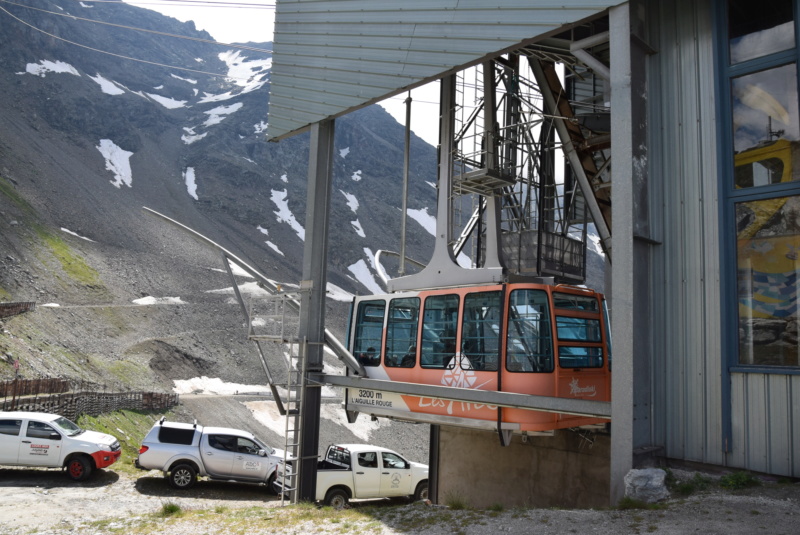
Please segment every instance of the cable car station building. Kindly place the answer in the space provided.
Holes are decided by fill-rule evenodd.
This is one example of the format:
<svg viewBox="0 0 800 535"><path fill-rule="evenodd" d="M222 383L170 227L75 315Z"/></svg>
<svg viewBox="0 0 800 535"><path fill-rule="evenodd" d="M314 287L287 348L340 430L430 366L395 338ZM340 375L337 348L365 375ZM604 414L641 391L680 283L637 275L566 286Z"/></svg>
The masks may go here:
<svg viewBox="0 0 800 535"><path fill-rule="evenodd" d="M800 478L800 326L797 321L800 286L800 124L799 109L800 1L786 0L758 3L745 0L612 1L602 0L277 0L268 136L275 141L310 130L309 181L300 332L308 342L307 372L327 384L497 407L497 414L534 410L557 415L547 432L519 432L498 416L493 428L419 415L415 420L431 423L431 498L435 503L456 492L471 505L600 506L616 503L624 493L623 478L631 469L673 461ZM353 359L347 376L322 375L325 270L335 118L436 80L441 84L437 232L434 256L419 270L390 279L387 294L459 286L511 285L524 280L575 286L584 283L587 234L596 232L606 257L605 295L610 311L610 335L597 338L611 382L610 401L583 395L522 394L391 381ZM310 388L302 407L300 497L314 496L314 465L318 444L319 396ZM576 373L585 373L593 354L585 343ZM454 262L458 255L470 257L471 269ZM495 370L512 371L509 354ZM570 417L593 424L570 427ZM566 367L559 352L552 369Z"/></svg>

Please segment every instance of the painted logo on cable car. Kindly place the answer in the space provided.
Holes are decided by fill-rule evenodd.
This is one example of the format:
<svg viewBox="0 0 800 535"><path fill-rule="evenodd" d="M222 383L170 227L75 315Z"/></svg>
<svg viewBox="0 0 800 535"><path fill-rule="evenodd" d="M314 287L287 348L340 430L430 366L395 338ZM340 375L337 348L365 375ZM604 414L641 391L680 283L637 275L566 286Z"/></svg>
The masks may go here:
<svg viewBox="0 0 800 535"><path fill-rule="evenodd" d="M593 397L597 394L595 385L580 386L579 381L577 377L573 378L569 384L570 391L570 395L580 397Z"/></svg>

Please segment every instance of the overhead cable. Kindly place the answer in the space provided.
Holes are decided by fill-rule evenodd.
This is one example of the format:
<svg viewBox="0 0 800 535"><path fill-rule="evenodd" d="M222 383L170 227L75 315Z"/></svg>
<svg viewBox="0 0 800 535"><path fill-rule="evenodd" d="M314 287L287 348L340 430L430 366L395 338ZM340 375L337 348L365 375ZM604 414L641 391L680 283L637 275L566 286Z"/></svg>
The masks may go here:
<svg viewBox="0 0 800 535"><path fill-rule="evenodd" d="M116 27L137 31L159 35L222 46L265 53L272 53L272 51L243 45L239 45L192 37L157 31L91 19L79 17L69 14L55 12L18 3L7 0L0 0L0 3L12 5L42 12L49 14L87 22ZM122 3L115 0L113 3Z"/></svg>
<svg viewBox="0 0 800 535"><path fill-rule="evenodd" d="M237 77L224 74L208 72L184 67L169 65L151 61L135 58L95 48L65 39L41 29L19 18L8 11L4 8L0 6L0 10L19 22L35 30L55 39L86 49L111 56L138 62L172 69L230 79L234 79L249 80L249 78ZM0 0L1 3L6 0Z"/></svg>
<svg viewBox="0 0 800 535"><path fill-rule="evenodd" d="M275 3L270 3L227 2L219 0L155 0L151 1L131 0L86 0L92 3L123 3L133 5L153 5L181 7L216 7L252 9L262 9L275 10ZM75 0L74 1L80 2L83 0Z"/></svg>

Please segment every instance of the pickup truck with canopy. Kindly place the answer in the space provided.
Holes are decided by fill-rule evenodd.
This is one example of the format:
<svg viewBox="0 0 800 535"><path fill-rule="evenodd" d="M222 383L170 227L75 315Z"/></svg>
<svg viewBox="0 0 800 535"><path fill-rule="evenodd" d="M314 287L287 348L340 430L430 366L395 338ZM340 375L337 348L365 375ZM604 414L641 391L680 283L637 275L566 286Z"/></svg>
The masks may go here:
<svg viewBox="0 0 800 535"><path fill-rule="evenodd" d="M271 492L279 459L283 460L283 451L273 449L247 431L221 427L206 427L196 424L166 422L163 417L153 426L144 439L138 455L134 462L136 467L143 470L161 470L172 487L181 490L192 488L200 475L214 480L240 482L266 485Z"/></svg>

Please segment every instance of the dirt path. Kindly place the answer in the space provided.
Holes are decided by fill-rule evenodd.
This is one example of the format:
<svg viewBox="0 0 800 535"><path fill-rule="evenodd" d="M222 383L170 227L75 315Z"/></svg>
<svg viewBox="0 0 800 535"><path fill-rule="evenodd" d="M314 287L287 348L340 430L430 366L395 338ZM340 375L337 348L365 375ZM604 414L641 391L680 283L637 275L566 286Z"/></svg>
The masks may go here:
<svg viewBox="0 0 800 535"><path fill-rule="evenodd" d="M267 492L266 487L201 481L188 491L180 492L169 487L159 472L151 471L135 475L109 470L98 470L87 482L73 483L62 471L54 470L17 469L0 468L0 534L38 532L47 529L66 529L86 521L116 519L158 512L166 502L176 503L185 509L213 509L221 505L229 509L256 506L280 506L280 500Z"/></svg>

